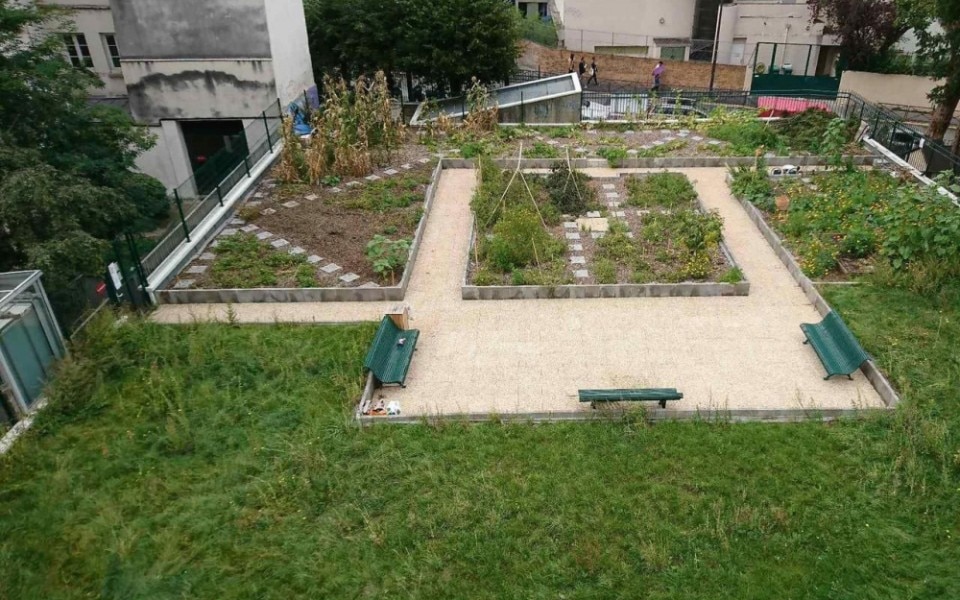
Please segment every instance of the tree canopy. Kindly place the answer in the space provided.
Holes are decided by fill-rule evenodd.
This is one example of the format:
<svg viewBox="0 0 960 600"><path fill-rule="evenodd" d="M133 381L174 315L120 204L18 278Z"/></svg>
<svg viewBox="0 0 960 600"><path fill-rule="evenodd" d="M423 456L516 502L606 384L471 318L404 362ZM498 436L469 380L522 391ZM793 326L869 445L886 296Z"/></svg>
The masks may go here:
<svg viewBox="0 0 960 600"><path fill-rule="evenodd" d="M78 276L103 274L106 242L125 230L150 229L168 210L165 189L159 182L133 170L136 155L152 147L153 139L122 110L89 103L88 90L102 84L92 72L72 66L65 58L62 37L48 32L70 30L62 12L14 0L0 0L0 271L39 268L45 272L44 284L52 296Z"/></svg>
<svg viewBox="0 0 960 600"><path fill-rule="evenodd" d="M874 71L880 64L890 60L892 48L910 28L898 16L897 4L889 0L811 0L810 5L813 19L825 22L828 30L839 38L841 67L845 69L864 71Z"/></svg>
<svg viewBox="0 0 960 600"><path fill-rule="evenodd" d="M381 69L388 73L404 71L453 94L462 92L473 76L484 82L502 80L513 72L519 52L519 22L517 10L502 0L319 0L306 0L305 4L312 57L315 69L324 72L335 71L347 78Z"/></svg>

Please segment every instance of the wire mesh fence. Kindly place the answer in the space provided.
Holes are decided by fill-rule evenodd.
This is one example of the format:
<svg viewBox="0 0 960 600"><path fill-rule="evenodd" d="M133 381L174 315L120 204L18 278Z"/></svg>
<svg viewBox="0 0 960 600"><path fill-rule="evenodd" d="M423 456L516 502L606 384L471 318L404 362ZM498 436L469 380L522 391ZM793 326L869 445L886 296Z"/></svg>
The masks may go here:
<svg viewBox="0 0 960 600"><path fill-rule="evenodd" d="M196 170L193 176L175 188L169 196L171 220L163 230L149 237L157 242L142 259L142 265L146 275L152 274L181 243L190 240L190 234L216 208L223 205L223 199L242 181L250 174L252 168L265 156L270 153L280 137L282 108L278 101L267 108L239 134L233 138L228 146L210 157L204 165Z"/></svg>

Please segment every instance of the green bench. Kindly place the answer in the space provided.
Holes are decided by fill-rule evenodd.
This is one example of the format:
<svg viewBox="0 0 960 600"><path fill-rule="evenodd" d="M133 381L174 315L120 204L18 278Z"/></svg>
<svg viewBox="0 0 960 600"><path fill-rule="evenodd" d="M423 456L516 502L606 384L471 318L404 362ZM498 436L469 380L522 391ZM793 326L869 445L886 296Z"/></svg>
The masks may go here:
<svg viewBox="0 0 960 600"><path fill-rule="evenodd" d="M667 401L683 399L683 394L672 388L641 388L639 389L587 389L578 391L580 402L591 402L591 407L595 408L597 403L628 401L653 401L658 402L661 408L666 408Z"/></svg>
<svg viewBox="0 0 960 600"><path fill-rule="evenodd" d="M372 344L364 360L364 368L371 372L380 384L398 384L403 387L420 331L415 329L404 330L399 328L390 317L383 317Z"/></svg>
<svg viewBox="0 0 960 600"><path fill-rule="evenodd" d="M827 372L826 380L835 375L846 375L851 379L850 374L859 368L865 362L870 359L853 334L835 311L831 311L819 324L802 323L800 327L806 337L804 343L812 346Z"/></svg>

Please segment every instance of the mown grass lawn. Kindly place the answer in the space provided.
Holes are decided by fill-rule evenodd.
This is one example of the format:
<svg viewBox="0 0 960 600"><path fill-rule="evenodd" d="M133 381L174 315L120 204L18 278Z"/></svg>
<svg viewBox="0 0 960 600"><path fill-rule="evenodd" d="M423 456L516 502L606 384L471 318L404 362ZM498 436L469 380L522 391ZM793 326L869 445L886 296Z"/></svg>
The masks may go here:
<svg viewBox="0 0 960 600"><path fill-rule="evenodd" d="M957 438L958 309L907 294L892 304L867 287L831 291L830 297L907 393L912 409L853 423L780 425L704 423L645 425L640 418L588 424L396 426L359 430L349 420L350 405L360 392L360 363L374 327L324 327L199 325L175 327L136 322L118 328L100 325L67 366L36 429L0 462L0 598L284 598L960 598L960 477Z"/></svg>

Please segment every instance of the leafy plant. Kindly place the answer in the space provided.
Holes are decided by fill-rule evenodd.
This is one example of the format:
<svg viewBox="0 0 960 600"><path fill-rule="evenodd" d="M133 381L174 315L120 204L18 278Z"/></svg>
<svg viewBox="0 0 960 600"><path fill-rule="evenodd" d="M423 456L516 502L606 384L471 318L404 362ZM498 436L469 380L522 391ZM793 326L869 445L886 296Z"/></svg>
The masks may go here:
<svg viewBox="0 0 960 600"><path fill-rule="evenodd" d="M743 275L741 269L738 267L732 267L723 272L718 278L717 280L722 283L727 283L734 284L743 281Z"/></svg>
<svg viewBox="0 0 960 600"><path fill-rule="evenodd" d="M627 181L629 195L626 202L630 205L647 208L652 207L661 207L670 209L690 206L697 199L697 193L685 175L678 173L654 173L648 175L632 177Z"/></svg>
<svg viewBox="0 0 960 600"><path fill-rule="evenodd" d="M555 158L560 155L559 151L556 147L549 144L537 141L531 147L524 150L524 156L527 158Z"/></svg>
<svg viewBox="0 0 960 600"><path fill-rule="evenodd" d="M774 209L774 190L763 161L759 161L755 169L749 166L742 165L731 170L732 179L731 188L734 195L751 203L763 210L769 211Z"/></svg>
<svg viewBox="0 0 960 600"><path fill-rule="evenodd" d="M328 175L320 178L320 183L325 186L331 187L336 186L341 182L341 177L334 175Z"/></svg>
<svg viewBox="0 0 960 600"><path fill-rule="evenodd" d="M507 272L532 265L544 264L563 254L565 248L563 243L553 238L545 228L534 210L528 206L518 205L508 208L493 228L493 235L486 245L486 253L494 267L503 272Z"/></svg>
<svg viewBox="0 0 960 600"><path fill-rule="evenodd" d="M594 278L598 284L613 284L617 282L617 265L612 260L606 259L600 259L595 262L593 268Z"/></svg>
<svg viewBox="0 0 960 600"><path fill-rule="evenodd" d="M554 166L545 180L544 185L551 202L561 213L570 214L578 214L584 211L595 202L596 192L589 184L590 178L582 172L576 169L571 169L565 161Z"/></svg>
<svg viewBox="0 0 960 600"><path fill-rule="evenodd" d="M755 116L744 113L731 113L728 119L706 125L706 132L710 137L730 143L728 153L737 156L753 156L760 147L768 148L774 151L781 152L785 150L784 141L768 123L758 120Z"/></svg>
<svg viewBox="0 0 960 600"><path fill-rule="evenodd" d="M714 251L722 238L722 219L718 213L714 212L703 213L691 210L676 212L677 224L677 230L680 241L687 250L693 253Z"/></svg>
<svg viewBox="0 0 960 600"><path fill-rule="evenodd" d="M217 248L217 257L210 269L210 278L214 285L221 288L230 288L243 289L265 287L315 287L317 283L315 270L306 261L304 255L294 255L273 248L251 235L238 233L232 236L221 238Z"/></svg>
<svg viewBox="0 0 960 600"><path fill-rule="evenodd" d="M820 145L821 152L827 157L828 163L831 167L839 168L843 166L843 151L849 140L847 123L842 119L836 118L830 121L822 135L822 141ZM852 169L852 165L848 165L848 170Z"/></svg>
<svg viewBox="0 0 960 600"><path fill-rule="evenodd" d="M598 149L596 154L599 156L606 159L611 167L618 167L628 155L626 149L620 146L606 146Z"/></svg>
<svg viewBox="0 0 960 600"><path fill-rule="evenodd" d="M368 243L366 247L366 255L374 271L381 277L385 279L388 274L393 282L395 282L395 272L406 264L411 244L410 239L402 239L392 240L378 233Z"/></svg>

